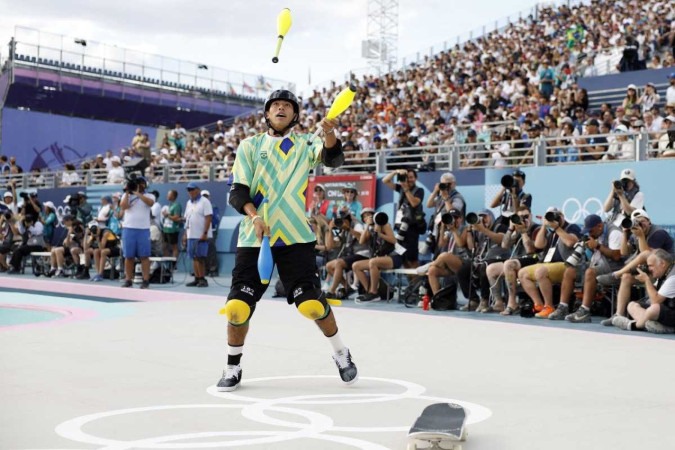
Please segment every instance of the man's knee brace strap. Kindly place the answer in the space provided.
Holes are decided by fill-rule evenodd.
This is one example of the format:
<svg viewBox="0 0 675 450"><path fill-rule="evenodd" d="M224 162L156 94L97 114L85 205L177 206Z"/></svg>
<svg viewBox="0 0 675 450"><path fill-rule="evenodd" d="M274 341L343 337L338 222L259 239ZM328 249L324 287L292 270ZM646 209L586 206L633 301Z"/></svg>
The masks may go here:
<svg viewBox="0 0 675 450"><path fill-rule="evenodd" d="M319 300L313 299L305 300L298 304L297 308L300 313L304 316L311 320L320 320L326 317L330 311L330 308L323 298Z"/></svg>
<svg viewBox="0 0 675 450"><path fill-rule="evenodd" d="M236 299L229 299L220 313L226 315L229 323L235 326L241 326L246 324L252 315L254 307L252 308L244 301Z"/></svg>

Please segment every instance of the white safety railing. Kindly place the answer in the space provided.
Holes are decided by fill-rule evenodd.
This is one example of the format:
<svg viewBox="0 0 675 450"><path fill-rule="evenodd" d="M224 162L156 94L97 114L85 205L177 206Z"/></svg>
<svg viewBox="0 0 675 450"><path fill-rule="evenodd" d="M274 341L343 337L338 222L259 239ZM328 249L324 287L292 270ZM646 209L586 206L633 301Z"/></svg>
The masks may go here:
<svg viewBox="0 0 675 450"><path fill-rule="evenodd" d="M663 157L670 141L666 132L656 138L646 133L627 133L625 141L618 134L540 138L528 140L498 140L470 143L449 143L438 145L360 150L346 150L344 166L334 169L320 166L315 174L382 173L401 168L414 168L420 171L452 171L477 169L605 163L613 161L641 161ZM151 164L143 174L152 183L182 183L192 181L227 181L230 177L232 162L216 161L189 161L183 164ZM76 170L77 178L65 171L47 171L39 173L28 173L0 176L0 185L6 186L12 183L19 189L49 188L73 186L103 185L108 184L120 186L124 183L108 183L108 171L104 169ZM608 143L594 144L586 142L591 138L604 137ZM602 157L595 159L596 154L591 147L603 147Z"/></svg>

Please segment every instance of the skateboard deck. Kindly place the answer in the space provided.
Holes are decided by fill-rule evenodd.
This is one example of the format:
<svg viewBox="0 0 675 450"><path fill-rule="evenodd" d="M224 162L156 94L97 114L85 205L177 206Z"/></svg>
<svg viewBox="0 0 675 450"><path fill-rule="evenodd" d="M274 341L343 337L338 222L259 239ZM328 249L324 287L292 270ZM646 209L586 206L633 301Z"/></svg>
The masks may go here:
<svg viewBox="0 0 675 450"><path fill-rule="evenodd" d="M416 420L408 433L409 444L408 445L408 450L415 450L419 448L444 449L448 449L461 450L461 442L465 440L467 436L467 431L465 426L466 416L465 410L459 405L451 403L438 403L427 406Z"/></svg>

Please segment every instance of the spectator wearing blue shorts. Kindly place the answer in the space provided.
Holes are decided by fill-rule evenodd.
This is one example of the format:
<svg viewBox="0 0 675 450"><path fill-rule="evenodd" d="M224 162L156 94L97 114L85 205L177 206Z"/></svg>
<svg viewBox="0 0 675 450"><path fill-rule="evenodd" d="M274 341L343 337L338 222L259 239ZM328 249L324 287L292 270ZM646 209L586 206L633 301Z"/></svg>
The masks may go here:
<svg viewBox="0 0 675 450"><path fill-rule="evenodd" d="M121 198L120 205L124 213L122 236L122 246L125 263L125 280L121 287L131 287L134 273L135 258L140 258L143 278L141 289L149 288L151 244L150 236L151 210L155 202L153 194L146 193L147 185L146 179L142 177L136 177L135 186L128 184L125 188L125 192Z"/></svg>
<svg viewBox="0 0 675 450"><path fill-rule="evenodd" d="M211 225L213 214L213 209L211 203L195 183L189 182L187 188L189 199L186 205L185 212L185 239L187 239L187 254L193 261L193 267L195 279L191 282L185 285L189 287L208 287L208 283L206 279L206 259L208 255L209 245L209 240L213 235Z"/></svg>

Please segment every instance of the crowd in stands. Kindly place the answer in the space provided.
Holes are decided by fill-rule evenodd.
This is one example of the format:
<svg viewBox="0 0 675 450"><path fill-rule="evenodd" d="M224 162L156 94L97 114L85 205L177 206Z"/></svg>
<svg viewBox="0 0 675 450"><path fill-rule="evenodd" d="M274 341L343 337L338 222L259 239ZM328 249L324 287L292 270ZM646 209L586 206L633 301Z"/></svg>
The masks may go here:
<svg viewBox="0 0 675 450"><path fill-rule="evenodd" d="M175 270L180 248L186 249L188 257L193 260L194 281L187 286L207 287L206 275L216 276L218 272L218 262L215 244L220 218L219 208L210 202L210 193L193 183L187 183L185 194L174 190L168 191L165 202L156 191L146 192L148 182L140 175L121 192L95 200L89 199L84 191L66 196L59 208L52 201L41 202L36 193L17 195L15 183L11 183L0 202L0 272L23 274L28 261L35 276L82 279L96 282L121 277L123 287L131 287L136 274L137 260L141 274L139 282L142 288L147 288L150 282L165 282L161 275L166 271ZM150 265L152 257L161 258ZM162 267L160 262L172 263ZM181 195L186 200L179 202ZM63 212L60 218L56 212Z"/></svg>
<svg viewBox="0 0 675 450"><path fill-rule="evenodd" d="M399 193L395 217L361 206L353 188L345 187L343 200L328 202L323 184L316 185L308 213L316 234L317 262L325 275L324 289L329 297L354 299L357 304L373 303L390 298L391 289L383 279L382 272L400 269L413 269L407 290L398 292L398 301L424 306L425 300L436 310L456 309L458 286L467 302L460 310L523 316L580 323L591 322L591 315L605 315L602 325L628 330L643 329L658 333L675 332L675 249L672 236L665 230L653 224L646 210L647 201L634 170L625 168L610 185L603 207L603 218L595 214L588 215L581 226L569 222L559 207L552 206L541 216L531 209L533 196L526 188L526 174L518 169L502 179L502 188L489 205L500 210L497 217L491 209L470 212L452 173L443 173L426 203L424 191L417 183L417 173L412 169L396 169L385 176L383 184ZM423 204L435 211L430 218L424 217Z"/></svg>

